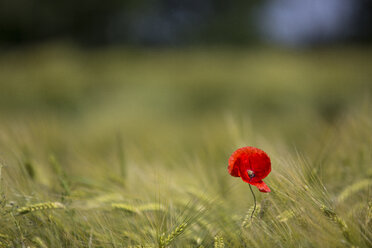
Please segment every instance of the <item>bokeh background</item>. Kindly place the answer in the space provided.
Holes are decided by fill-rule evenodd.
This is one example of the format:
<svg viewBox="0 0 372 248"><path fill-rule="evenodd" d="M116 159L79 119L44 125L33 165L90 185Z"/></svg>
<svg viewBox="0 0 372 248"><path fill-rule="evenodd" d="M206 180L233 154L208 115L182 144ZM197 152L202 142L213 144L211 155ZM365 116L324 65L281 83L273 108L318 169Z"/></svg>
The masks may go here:
<svg viewBox="0 0 372 248"><path fill-rule="evenodd" d="M0 107L2 124L13 121L26 123L42 119L53 120L65 129L71 128L79 134L106 143L119 133L131 144L141 145L155 143L203 144L205 133L214 128L222 133L229 119L247 121L260 133L265 133L270 139L274 136L297 147L320 125L329 126L336 122L349 107L369 97L371 91L372 61L370 44L372 36L371 19L372 7L370 1L356 0L326 0L236 1L232 2L220 1L173 0L155 1L43 1L3 0L0 5Z"/></svg>
<svg viewBox="0 0 372 248"><path fill-rule="evenodd" d="M0 8L0 100L1 122L11 127L16 123L34 126L39 132L43 130L37 122L60 126L62 132L76 133L74 137L104 154L109 153L118 136L122 137L126 144L148 149L144 154L151 154L151 150L164 145L197 150L219 134L228 136L226 129L234 122L249 124L253 130L268 139L275 139L298 148L305 144L307 138L322 137L321 133L339 120L347 110L363 101L368 102L372 86L371 16L372 8L370 1L356 0L324 0L236 1L232 2L220 1L173 0L155 1L44 1L2 0Z"/></svg>

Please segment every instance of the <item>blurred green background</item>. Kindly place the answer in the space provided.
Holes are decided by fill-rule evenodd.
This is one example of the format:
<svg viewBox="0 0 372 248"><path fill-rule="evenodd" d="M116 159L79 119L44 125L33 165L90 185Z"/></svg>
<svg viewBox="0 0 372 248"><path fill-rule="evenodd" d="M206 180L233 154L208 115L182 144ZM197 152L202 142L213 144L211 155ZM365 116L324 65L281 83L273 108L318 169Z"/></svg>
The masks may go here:
<svg viewBox="0 0 372 248"><path fill-rule="evenodd" d="M52 44L39 46L8 52L0 58L0 97L1 125L17 129L19 125L32 129L35 136L54 128L58 139L68 139L72 142L103 155L115 152L117 135L121 136L127 146L134 146L143 151L144 157L166 148L196 152L207 144L231 136L228 129L237 124L238 128L249 129L268 140L276 141L305 152L319 152L312 142L321 143L325 133L343 119L346 113L351 112L370 101L372 70L372 51L368 48L346 47L296 51L266 47L244 48L219 47L215 48L149 49L129 49L125 47L117 47L94 50L81 50L71 45ZM251 140L245 140L245 144L249 144ZM61 146L67 146L61 141Z"/></svg>
<svg viewBox="0 0 372 248"><path fill-rule="evenodd" d="M4 129L20 125L34 130L36 137L39 132L49 132L49 126L54 126L57 138L72 140L78 146L108 155L120 136L126 146L136 146L147 154L165 146L196 151L212 140L232 135L226 131L234 124L241 128L249 126L257 134L301 150L313 151L311 139L321 139L346 113L370 100L372 68L371 33L367 23L371 18L371 6L368 1L302 1L284 0L280 3L273 1L239 1L232 3L221 1L88 1L55 1L48 3L36 0L30 1L1 1L0 16L0 121Z"/></svg>
<svg viewBox="0 0 372 248"><path fill-rule="evenodd" d="M5 136L13 137L23 148L23 158L39 153L41 158L51 153L66 157L69 152L89 156L93 153L106 164L116 156L118 139L130 157L137 152L144 158L169 152L165 157L172 159L173 150L184 151L186 157L204 151L212 143L218 144L213 156L219 152L226 161L226 151L233 151L232 143L224 140L234 140L236 146L255 144L261 139L284 145L311 155L320 154L328 134L347 114L370 104L372 65L371 34L366 21L370 20L371 7L368 1L300 1L284 0L279 4L274 1L239 1L232 3L217 1L101 1L85 2L56 1L52 3L19 0L1 2L0 61L0 124ZM33 146L32 139L42 143Z"/></svg>

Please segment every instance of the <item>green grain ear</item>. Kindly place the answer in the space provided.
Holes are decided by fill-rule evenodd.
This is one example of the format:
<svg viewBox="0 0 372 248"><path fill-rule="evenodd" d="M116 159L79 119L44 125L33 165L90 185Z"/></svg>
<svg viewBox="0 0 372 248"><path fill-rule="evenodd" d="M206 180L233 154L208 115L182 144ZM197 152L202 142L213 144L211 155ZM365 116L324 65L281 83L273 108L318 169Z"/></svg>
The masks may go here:
<svg viewBox="0 0 372 248"><path fill-rule="evenodd" d="M324 205L323 204L320 208L324 215L326 216L332 221L337 224L337 225L340 229L341 230L343 235L347 241L351 242L350 237L351 237L349 229L344 220L335 213L334 210Z"/></svg>
<svg viewBox="0 0 372 248"><path fill-rule="evenodd" d="M41 203L35 204L28 206L22 207L18 209L17 210L18 214L21 215L26 214L37 211L41 211L51 209L62 209L66 207L61 203L59 202L44 202L46 203Z"/></svg>
<svg viewBox="0 0 372 248"><path fill-rule="evenodd" d="M219 235L216 235L214 238L214 248L223 248L225 247L224 240L223 236Z"/></svg>
<svg viewBox="0 0 372 248"><path fill-rule="evenodd" d="M185 222L183 223L182 223L174 229L171 233L167 235L163 234L160 237L159 242L159 246L160 248L164 248L170 245L171 243L172 242L185 231L185 227L186 228L188 224Z"/></svg>

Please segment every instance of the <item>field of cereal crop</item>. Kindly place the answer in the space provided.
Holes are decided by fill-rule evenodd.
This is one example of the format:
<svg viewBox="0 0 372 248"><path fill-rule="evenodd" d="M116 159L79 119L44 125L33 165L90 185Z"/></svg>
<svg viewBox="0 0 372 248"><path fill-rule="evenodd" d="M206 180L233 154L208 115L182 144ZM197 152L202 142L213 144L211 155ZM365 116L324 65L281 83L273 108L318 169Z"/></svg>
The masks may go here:
<svg viewBox="0 0 372 248"><path fill-rule="evenodd" d="M253 247L372 247L372 50L342 49L303 51L290 51L260 48L256 49L221 48L172 50L159 49L139 50L116 48L91 51L64 45L52 44L4 53L0 59L0 247ZM228 159L235 150L243 146L255 146L265 151L271 157L272 171L265 180L272 192L264 194L253 188L257 199L257 208L252 217L253 199L248 185L239 178L231 177L227 171Z"/></svg>

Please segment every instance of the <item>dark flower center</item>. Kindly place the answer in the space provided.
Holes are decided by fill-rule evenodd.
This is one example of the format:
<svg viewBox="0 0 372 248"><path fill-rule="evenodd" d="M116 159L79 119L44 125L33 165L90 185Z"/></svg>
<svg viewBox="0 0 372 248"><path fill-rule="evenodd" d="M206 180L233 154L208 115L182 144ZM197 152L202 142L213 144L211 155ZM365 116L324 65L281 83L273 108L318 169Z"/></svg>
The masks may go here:
<svg viewBox="0 0 372 248"><path fill-rule="evenodd" d="M247 171L249 178L251 178L255 177L255 175L253 171L251 170L247 170Z"/></svg>

